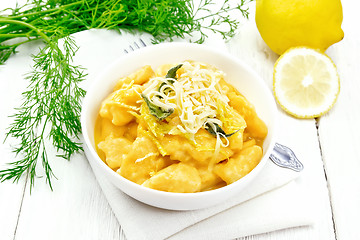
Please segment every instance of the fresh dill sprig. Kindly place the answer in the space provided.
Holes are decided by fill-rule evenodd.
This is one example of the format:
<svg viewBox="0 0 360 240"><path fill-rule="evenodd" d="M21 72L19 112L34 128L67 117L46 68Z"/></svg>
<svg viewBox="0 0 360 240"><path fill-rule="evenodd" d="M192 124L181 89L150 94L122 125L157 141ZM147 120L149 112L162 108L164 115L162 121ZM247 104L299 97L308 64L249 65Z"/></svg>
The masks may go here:
<svg viewBox="0 0 360 240"><path fill-rule="evenodd" d="M243 17L247 19L249 14L247 4L253 0L242 0L236 4L232 4L230 0L225 0L220 7L216 13L211 13L207 15L200 18L196 18L197 28L201 33L201 38L196 42L201 43L208 37L205 31L206 30L210 31L216 34L220 34L223 39L228 39L232 37L236 34L239 27L239 23L238 19L231 18L229 14L230 12L235 11ZM200 5L199 10L206 11L210 5L214 3L210 0L204 0L202 5ZM209 20L207 25L201 22ZM220 25L224 26L221 28L219 28Z"/></svg>
<svg viewBox="0 0 360 240"><path fill-rule="evenodd" d="M238 18L231 18L229 14L233 11L238 11L240 17L248 18L248 10L245 5L252 0L224 0L216 11L210 10L216 1L212 0L185 0L75 0L28 0L25 5L0 11L0 64L4 64L11 55L16 53L18 46L41 38L45 43L45 47L34 58L33 70L27 77L30 83L27 89L23 94L23 103L12 117L13 121L8 130L7 137L13 137L19 140L19 144L13 150L21 159L10 164L10 169L0 170L0 181L9 180L18 181L22 175L29 174L32 188L36 177L36 168L37 162L41 162L46 176L46 180L52 190L51 179L54 175L48 160L46 144L49 138L61 157L68 159L76 152L82 151L81 145L78 141L78 136L81 132L79 117L81 106L81 100L86 92L77 85L86 78L82 67L72 65L72 58L78 48L69 36L74 33L93 28L103 29L124 30L136 30L149 33L154 37L154 42L189 37L193 42L202 43L207 38L209 31L219 34L225 39L233 36L236 32L240 23ZM59 39L64 43L60 49ZM221 30L220 26L225 26L225 30Z"/></svg>
<svg viewBox="0 0 360 240"><path fill-rule="evenodd" d="M47 182L52 189L51 180L53 172L49 164L46 146L45 142L50 139L53 145L59 153L58 156L68 159L75 153L82 150L81 144L78 141L78 136L81 132L80 118L81 100L85 95L85 91L79 87L79 83L86 78L81 67L71 65L72 59L77 49L74 41L69 37L63 38L62 51L60 48L57 40L50 40L47 44L34 58L34 69L27 77L30 83L26 91L22 93L23 99L22 105L16 109L17 113L11 117L14 119L7 132L7 137L13 137L20 140L14 151L21 159L11 163L11 168L0 171L0 181L12 179L17 182L23 174L29 173L30 182L30 186L33 187L36 174L35 169L38 161L40 160L44 169Z"/></svg>

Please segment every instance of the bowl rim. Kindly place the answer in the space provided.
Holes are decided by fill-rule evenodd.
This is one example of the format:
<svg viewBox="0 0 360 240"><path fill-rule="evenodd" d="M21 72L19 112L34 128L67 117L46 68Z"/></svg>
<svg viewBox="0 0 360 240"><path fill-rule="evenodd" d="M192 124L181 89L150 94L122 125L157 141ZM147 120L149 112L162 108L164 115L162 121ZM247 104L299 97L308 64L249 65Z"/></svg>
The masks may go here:
<svg viewBox="0 0 360 240"><path fill-rule="evenodd" d="M88 149L90 153L97 161L92 161L99 167L113 180L120 181L133 187L137 190L159 196L159 197L176 198L190 198L216 195L236 189L240 185L245 185L262 170L264 165L269 161L269 157L271 152L274 147L277 130L277 110L275 102L272 96L271 91L260 76L250 67L240 59L226 52L203 45L194 43L180 42L170 42L166 43L162 43L145 47L121 56L105 68L92 78L88 88L87 93L82 102L82 107L80 120L83 131L83 141L84 147ZM274 109L271 109L273 121L272 131L272 135L268 145L267 151L262 153L263 155L259 163L250 172L240 179L223 187L207 191L191 193L185 193L169 192L148 188L133 182L120 175L111 169L106 163L102 161L93 147L87 130L88 128L86 118L91 108L88 103L90 98L89 92L93 92L96 91L96 86L99 79L104 79L113 68L126 59L130 57L135 57L145 53L151 52L155 50L164 49L169 47L179 47L196 48L216 55L220 55L239 65L253 77L263 87L265 92L271 97L272 103L268 104Z"/></svg>

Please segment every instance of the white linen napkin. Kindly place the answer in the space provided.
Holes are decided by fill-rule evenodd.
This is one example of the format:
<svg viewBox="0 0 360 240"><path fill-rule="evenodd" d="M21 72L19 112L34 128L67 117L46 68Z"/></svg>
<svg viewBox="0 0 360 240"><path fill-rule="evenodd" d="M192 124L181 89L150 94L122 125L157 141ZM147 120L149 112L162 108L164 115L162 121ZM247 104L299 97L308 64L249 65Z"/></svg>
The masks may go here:
<svg viewBox="0 0 360 240"><path fill-rule="evenodd" d="M97 170L93 168L96 177L126 236L129 240L136 239L149 239L153 240L162 239L189 239L190 237L196 239L230 239L238 237L267 232L285 228L311 224L313 220L311 216L309 205L304 197L304 192L298 184L293 181L299 174L291 170L278 167L269 160L257 178L238 195L216 206L204 209L189 211L173 211L161 209L149 206L138 201L128 196L119 190L109 182L98 174Z"/></svg>
<svg viewBox="0 0 360 240"><path fill-rule="evenodd" d="M171 211L148 206L126 195L105 179L93 168L94 173L104 193L128 240L147 239L151 240L164 239L230 239L292 227L312 224L313 220L311 212L310 203L305 199L306 192L302 185L294 181L300 174L291 170L280 168L269 160L258 177L238 195L227 201L216 206L204 209L191 211ZM125 33L121 35L110 31L92 30L79 33L74 35L77 43L80 47L79 51L75 58L76 62L86 67L90 77L96 75L101 69L124 53L123 49L126 48L141 37L148 45L151 41L149 36ZM226 46L223 40L212 37L205 44L226 50ZM103 43L106 38L106 44ZM85 85L90 83L86 81Z"/></svg>

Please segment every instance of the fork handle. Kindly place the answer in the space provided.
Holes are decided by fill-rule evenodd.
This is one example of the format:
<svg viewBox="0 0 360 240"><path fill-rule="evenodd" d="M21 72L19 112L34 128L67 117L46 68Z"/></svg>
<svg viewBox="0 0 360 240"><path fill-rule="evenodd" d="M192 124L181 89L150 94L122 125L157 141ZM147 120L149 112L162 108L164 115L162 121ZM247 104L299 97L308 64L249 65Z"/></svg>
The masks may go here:
<svg viewBox="0 0 360 240"><path fill-rule="evenodd" d="M270 156L270 160L271 158L272 162L281 167L290 169L298 172L302 171L304 167L302 163L298 159L294 153L291 149L281 144L277 143L276 142L272 153Z"/></svg>

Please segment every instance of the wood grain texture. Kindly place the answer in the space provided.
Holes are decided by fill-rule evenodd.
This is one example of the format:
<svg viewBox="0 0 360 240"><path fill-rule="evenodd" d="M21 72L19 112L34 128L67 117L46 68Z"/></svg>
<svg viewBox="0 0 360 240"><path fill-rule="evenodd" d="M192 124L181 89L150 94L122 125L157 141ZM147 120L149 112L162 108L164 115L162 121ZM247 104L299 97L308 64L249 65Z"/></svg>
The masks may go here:
<svg viewBox="0 0 360 240"><path fill-rule="evenodd" d="M6 130L11 122L11 118L7 117L14 113L14 107L20 105L20 94L25 88L27 84L24 78L23 74L29 71L29 64L32 62L30 54L34 52L33 45L30 44L27 48L20 47L21 53L17 54L13 57L4 65L0 65L0 142L4 144L0 144L0 169L4 169L8 167L7 164L14 161L14 154L11 146L17 144L13 139L9 138L4 143ZM2 216L0 219L0 239L13 239L17 227L18 217L20 213L26 177L20 179L19 184L14 184L10 181L4 182L0 184L0 211ZM19 66L17 63L19 61L25 64Z"/></svg>
<svg viewBox="0 0 360 240"><path fill-rule="evenodd" d="M342 27L344 31L345 35L344 39L327 50L327 54L332 58L338 68L341 84L341 90L337 102L331 111L320 119L319 124L319 135L330 192L336 230L338 240L345 240L360 239L359 225L360 207L360 134L360 93L360 69L359 65L360 41L360 32L354 28L360 21L360 17L358 11L360 4L354 1L342 1L343 5L344 19Z"/></svg>
<svg viewBox="0 0 360 240"><path fill-rule="evenodd" d="M0 145L0 169L8 168L6 164L14 161L14 154L12 151L11 145L16 144L12 139L9 139L4 143L6 130L11 122L8 116L14 113L14 107L20 103L20 94L25 88L27 84L24 79L23 74L27 72L32 61L30 56L34 51L33 45L29 44L27 48L19 47L21 52L12 57L5 65L0 65L0 142L4 144ZM0 210L1 214L0 223L0 239L11 240L15 237L18 225L18 220L21 213L21 208L26 185L26 176L21 178L18 184L15 184L10 181L0 183ZM24 3L24 0L18 1L0 1L0 9L4 9L10 7L14 7L16 3ZM24 65L19 66L15 63L19 61L24 62Z"/></svg>
<svg viewBox="0 0 360 240"><path fill-rule="evenodd" d="M51 163L56 170L56 175L60 180L54 182L54 191L50 191L48 187L43 181L39 181L30 196L29 191L26 191L16 234L16 239L103 239L120 239L120 229L118 223L101 191L85 158L79 155L77 155L69 162L59 159Z"/></svg>

